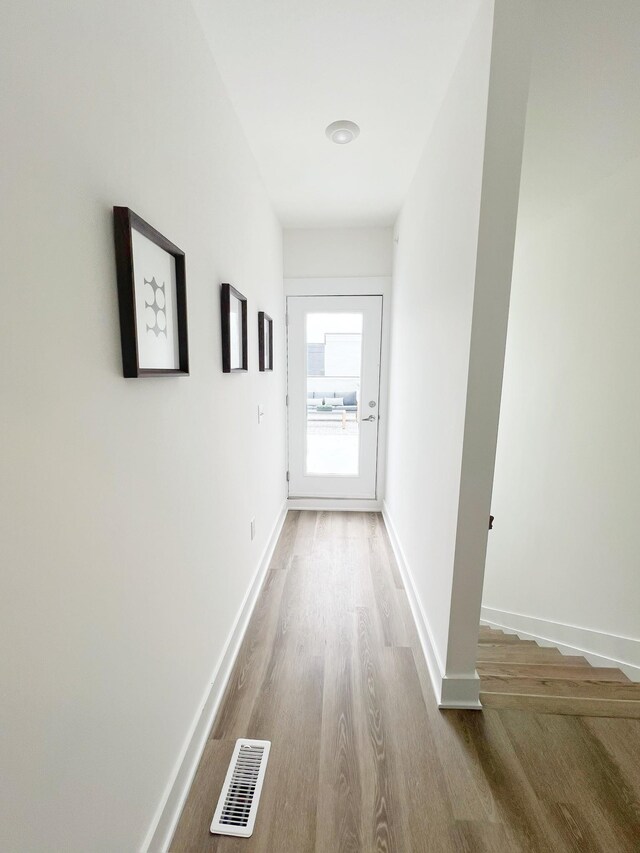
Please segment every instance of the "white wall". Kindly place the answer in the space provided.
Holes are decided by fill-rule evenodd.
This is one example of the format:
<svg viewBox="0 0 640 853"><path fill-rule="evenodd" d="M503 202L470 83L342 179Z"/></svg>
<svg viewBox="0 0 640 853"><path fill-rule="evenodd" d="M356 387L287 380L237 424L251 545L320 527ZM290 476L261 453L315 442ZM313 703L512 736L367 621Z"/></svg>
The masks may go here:
<svg viewBox="0 0 640 853"><path fill-rule="evenodd" d="M312 229L285 229L283 237L284 273L286 278L324 277L329 278L380 276L391 276L393 256L392 247L392 227L372 227L367 228Z"/></svg>
<svg viewBox="0 0 640 853"><path fill-rule="evenodd" d="M424 629L437 692L442 704L477 703L475 656L498 414L528 77L527 46L527 3L495 3L485 2L481 7L429 139L413 185L398 219L393 285L393 313L386 507L387 519L409 574Z"/></svg>
<svg viewBox="0 0 640 853"><path fill-rule="evenodd" d="M13 851L134 851L142 843L205 695L235 617L284 500L284 372L281 233L195 17L187 0L71 0L61 4L29 2L5 6L1 33L2 89L1 187L2 326L2 595L0 601L2 724L0 848ZM128 205L186 251L191 374L190 378L122 379L111 205ZM230 281L249 297L250 374L226 376L221 374L219 282ZM267 310L276 325L275 373L260 376L257 370L257 310ZM259 401L267 414L259 427L256 412ZM251 516L256 516L256 540L249 539Z"/></svg>
<svg viewBox="0 0 640 853"><path fill-rule="evenodd" d="M640 335L639 242L640 202L640 53L640 7L630 2L592 3L586 16L583 4L542 5L538 19L524 160L521 214L517 239L493 505L496 522L489 539L483 615L511 626L640 667L640 566L638 543L640 460Z"/></svg>

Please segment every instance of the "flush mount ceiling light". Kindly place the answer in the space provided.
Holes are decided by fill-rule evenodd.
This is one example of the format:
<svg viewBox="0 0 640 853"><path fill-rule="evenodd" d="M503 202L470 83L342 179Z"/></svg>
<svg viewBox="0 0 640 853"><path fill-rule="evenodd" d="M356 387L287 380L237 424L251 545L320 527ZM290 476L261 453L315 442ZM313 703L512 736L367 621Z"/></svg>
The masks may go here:
<svg viewBox="0 0 640 853"><path fill-rule="evenodd" d="M335 143L341 145L349 143L356 139L360 132L358 125L351 121L345 120L341 120L331 123L326 129L326 134L329 139Z"/></svg>

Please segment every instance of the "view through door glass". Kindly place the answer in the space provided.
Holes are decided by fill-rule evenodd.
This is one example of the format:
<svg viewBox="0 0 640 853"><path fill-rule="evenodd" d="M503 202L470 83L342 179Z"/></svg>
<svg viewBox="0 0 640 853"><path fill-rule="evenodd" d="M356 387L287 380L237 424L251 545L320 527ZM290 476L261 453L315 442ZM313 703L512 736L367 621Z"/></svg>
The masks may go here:
<svg viewBox="0 0 640 853"><path fill-rule="evenodd" d="M363 315L359 313L309 313L306 317L306 345L307 367L306 391L306 474L359 476L359 465L361 377Z"/></svg>

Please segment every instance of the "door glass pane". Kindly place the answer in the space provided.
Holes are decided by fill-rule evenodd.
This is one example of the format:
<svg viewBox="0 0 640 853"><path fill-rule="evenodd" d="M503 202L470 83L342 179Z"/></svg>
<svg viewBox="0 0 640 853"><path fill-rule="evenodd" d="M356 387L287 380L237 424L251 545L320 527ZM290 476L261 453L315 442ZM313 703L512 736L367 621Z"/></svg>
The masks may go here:
<svg viewBox="0 0 640 853"><path fill-rule="evenodd" d="M363 315L359 313L309 313L306 317L307 394L306 405L306 474L358 476L359 472L359 447L361 362Z"/></svg>

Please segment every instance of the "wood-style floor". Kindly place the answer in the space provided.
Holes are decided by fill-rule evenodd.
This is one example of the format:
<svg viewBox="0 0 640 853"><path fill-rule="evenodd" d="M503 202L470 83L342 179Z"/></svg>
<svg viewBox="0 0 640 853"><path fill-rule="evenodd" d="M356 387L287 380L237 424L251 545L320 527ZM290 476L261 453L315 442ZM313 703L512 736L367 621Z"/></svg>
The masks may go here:
<svg viewBox="0 0 640 853"><path fill-rule="evenodd" d="M512 710L440 711L436 705L406 597L381 518L378 514L290 512L232 677L170 848L173 853L213 851L220 853L370 853L482 853L486 851L590 851L640 851L640 720L543 714ZM238 736L272 740L272 747L254 833L249 840L210 835L208 830L234 744Z"/></svg>

